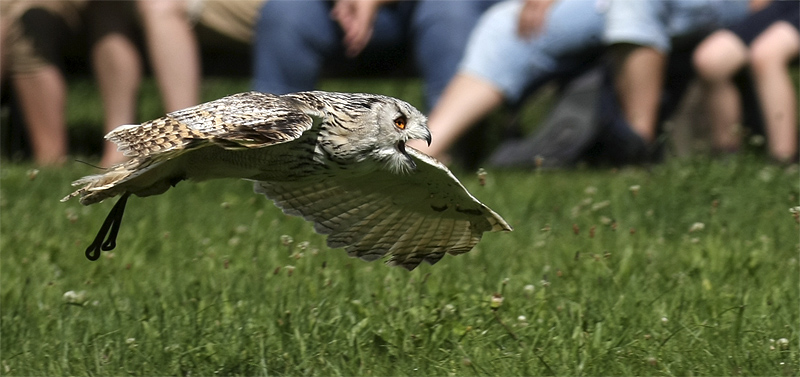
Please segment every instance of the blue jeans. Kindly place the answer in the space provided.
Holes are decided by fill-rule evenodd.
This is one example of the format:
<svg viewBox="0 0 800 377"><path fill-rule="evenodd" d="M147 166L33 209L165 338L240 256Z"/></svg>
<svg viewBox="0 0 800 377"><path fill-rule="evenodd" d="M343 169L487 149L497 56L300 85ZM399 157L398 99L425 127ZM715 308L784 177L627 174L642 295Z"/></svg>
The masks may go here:
<svg viewBox="0 0 800 377"><path fill-rule="evenodd" d="M317 0L313 1L267 1L261 11L254 38L254 88L259 91L279 94L314 89L323 66L331 59L344 59L341 28L330 16L331 2ZM455 73L471 30L484 10L494 2L488 1L402 1L381 8L374 24L373 36L363 53L372 53L376 51L387 51L387 61L380 64L402 64L392 61L398 55L389 51L409 47L415 64L425 83L426 104L432 108L444 88Z"/></svg>
<svg viewBox="0 0 800 377"><path fill-rule="evenodd" d="M550 10L543 31L529 39L521 38L517 32L518 21L523 2L518 0L507 0L492 7L481 17L470 38L465 55L460 67L461 71L488 81L504 94L506 100L513 103L518 101L525 93L553 79L558 75L571 72L583 64L591 61L600 55L604 46L602 39L605 16L593 1L581 0L562 0L555 3Z"/></svg>

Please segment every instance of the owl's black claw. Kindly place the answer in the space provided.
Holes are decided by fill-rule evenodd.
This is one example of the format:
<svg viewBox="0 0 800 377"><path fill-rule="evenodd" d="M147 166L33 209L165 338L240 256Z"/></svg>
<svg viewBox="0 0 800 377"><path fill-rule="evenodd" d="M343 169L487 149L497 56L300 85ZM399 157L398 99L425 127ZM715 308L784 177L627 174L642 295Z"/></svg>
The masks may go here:
<svg viewBox="0 0 800 377"><path fill-rule="evenodd" d="M126 203L130 193L126 192L120 198L109 213L94 240L86 250L85 255L91 261L95 261L100 257L101 251L108 251L113 250L116 246L116 239L118 234Z"/></svg>

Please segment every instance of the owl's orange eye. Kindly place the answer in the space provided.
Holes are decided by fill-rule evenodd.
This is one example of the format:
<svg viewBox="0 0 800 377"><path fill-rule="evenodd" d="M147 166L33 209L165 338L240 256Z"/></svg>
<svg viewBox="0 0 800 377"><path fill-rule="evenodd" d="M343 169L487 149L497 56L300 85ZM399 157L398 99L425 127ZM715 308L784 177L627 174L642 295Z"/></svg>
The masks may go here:
<svg viewBox="0 0 800 377"><path fill-rule="evenodd" d="M394 120L394 123L396 127L402 130L405 129L406 125L406 119L404 116L400 116Z"/></svg>

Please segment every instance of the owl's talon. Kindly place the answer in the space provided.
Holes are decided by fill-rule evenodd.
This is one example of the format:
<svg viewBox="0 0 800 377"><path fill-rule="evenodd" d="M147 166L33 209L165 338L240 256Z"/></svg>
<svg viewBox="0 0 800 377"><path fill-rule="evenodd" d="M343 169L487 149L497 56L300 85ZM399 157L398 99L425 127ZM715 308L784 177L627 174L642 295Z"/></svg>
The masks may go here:
<svg viewBox="0 0 800 377"><path fill-rule="evenodd" d="M97 235L92 243L87 249L85 255L91 261L95 261L100 258L101 251L108 251L113 250L116 246L116 240L120 227L126 203L130 193L126 192L119 199L107 216Z"/></svg>

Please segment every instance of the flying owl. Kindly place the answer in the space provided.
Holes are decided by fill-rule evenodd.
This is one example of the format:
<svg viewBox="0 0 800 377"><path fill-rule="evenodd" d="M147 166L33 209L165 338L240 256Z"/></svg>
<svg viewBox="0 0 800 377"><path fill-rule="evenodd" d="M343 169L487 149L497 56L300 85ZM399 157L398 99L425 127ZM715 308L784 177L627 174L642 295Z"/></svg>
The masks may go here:
<svg viewBox="0 0 800 377"><path fill-rule="evenodd" d="M83 186L61 200L79 197L82 204L87 205L120 195L94 241L85 252L88 259L97 260L101 252L114 249L126 201L131 194L142 197L160 194L184 179L199 181L216 178L241 178L254 181L255 191L264 194L287 214L300 216L313 223L316 232L328 235L327 244L332 248L344 248L350 256L372 261L388 255L387 263L412 270L422 262L437 263L446 253L459 254L472 250L485 231L509 231L513 229L499 215L473 197L446 167L434 159L405 145L410 139L432 140L425 116L407 102L383 95L313 91L279 95L254 92L240 93L171 113L161 118L138 125L122 125L107 135L130 160L110 168L103 174L87 176L74 182L72 186Z"/></svg>

